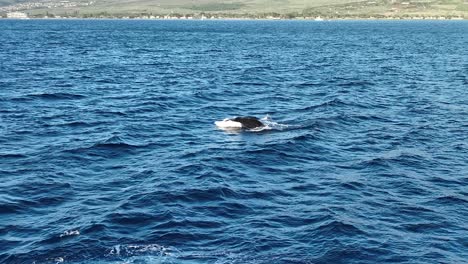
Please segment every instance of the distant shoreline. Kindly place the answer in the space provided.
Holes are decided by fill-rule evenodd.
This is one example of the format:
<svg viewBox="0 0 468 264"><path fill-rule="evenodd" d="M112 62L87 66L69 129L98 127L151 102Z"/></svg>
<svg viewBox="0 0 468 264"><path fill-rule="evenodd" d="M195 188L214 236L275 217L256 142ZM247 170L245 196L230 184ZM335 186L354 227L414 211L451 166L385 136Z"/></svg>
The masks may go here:
<svg viewBox="0 0 468 264"><path fill-rule="evenodd" d="M150 18L136 17L132 18L128 17L39 17L17 18L10 18L0 17L0 20L131 20L154 21L311 21L316 22L339 21L467 21L468 18L458 17L453 18L441 17L429 17L431 18L420 17L398 18L399 17L379 18L361 18L357 17L341 18L268 18L252 18L248 17L242 18L231 18L227 17L219 18L192 18L188 19L171 17L172 18Z"/></svg>
<svg viewBox="0 0 468 264"><path fill-rule="evenodd" d="M330 0L310 1L296 0L282 1L248 0L222 1L206 0L202 1L188 0L154 1L136 0L128 1L108 0L104 1L90 0L3 0L4 4L0 6L0 17L19 18L67 18L100 19L126 19L209 20L313 20L321 21L326 20L468 20L468 0Z"/></svg>

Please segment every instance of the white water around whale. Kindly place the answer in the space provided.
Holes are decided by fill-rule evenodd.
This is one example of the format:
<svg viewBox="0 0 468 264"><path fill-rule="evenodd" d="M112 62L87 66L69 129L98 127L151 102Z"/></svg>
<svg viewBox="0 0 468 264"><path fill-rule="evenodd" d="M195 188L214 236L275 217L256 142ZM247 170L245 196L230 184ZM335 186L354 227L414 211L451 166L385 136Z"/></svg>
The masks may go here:
<svg viewBox="0 0 468 264"><path fill-rule="evenodd" d="M223 129L229 130L236 129L240 129L242 128L242 124L239 122L233 121L228 118L226 118L220 121L216 121L215 124L218 128Z"/></svg>

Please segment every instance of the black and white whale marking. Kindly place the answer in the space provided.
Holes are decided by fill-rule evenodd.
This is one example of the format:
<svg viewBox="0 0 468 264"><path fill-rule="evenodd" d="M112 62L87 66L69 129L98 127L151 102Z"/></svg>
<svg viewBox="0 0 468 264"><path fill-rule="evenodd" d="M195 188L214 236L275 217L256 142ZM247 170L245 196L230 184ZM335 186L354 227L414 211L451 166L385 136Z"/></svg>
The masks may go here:
<svg viewBox="0 0 468 264"><path fill-rule="evenodd" d="M227 118L221 121L216 121L215 123L217 127L224 129L251 129L260 128L264 126L264 125L258 118L250 116L246 116L246 117Z"/></svg>

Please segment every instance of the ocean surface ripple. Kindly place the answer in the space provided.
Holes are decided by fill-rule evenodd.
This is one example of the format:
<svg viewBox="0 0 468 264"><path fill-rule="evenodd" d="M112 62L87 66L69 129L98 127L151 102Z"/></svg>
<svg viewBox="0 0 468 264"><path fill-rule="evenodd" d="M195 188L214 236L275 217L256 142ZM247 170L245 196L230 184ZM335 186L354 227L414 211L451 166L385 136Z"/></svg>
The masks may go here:
<svg viewBox="0 0 468 264"><path fill-rule="evenodd" d="M404 263L468 263L468 23L464 21L323 21L175 21L1 20L0 29L0 263ZM272 129L237 133L215 129L214 121L238 115L253 115L270 120Z"/></svg>

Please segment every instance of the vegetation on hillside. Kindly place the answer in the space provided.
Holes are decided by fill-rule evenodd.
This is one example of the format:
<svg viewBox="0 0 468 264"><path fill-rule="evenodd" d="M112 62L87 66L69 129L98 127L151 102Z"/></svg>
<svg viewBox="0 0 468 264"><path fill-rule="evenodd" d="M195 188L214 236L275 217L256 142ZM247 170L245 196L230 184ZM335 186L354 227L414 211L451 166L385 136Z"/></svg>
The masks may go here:
<svg viewBox="0 0 468 264"><path fill-rule="evenodd" d="M311 18L315 17L332 18L403 18L416 17L423 18L446 17L468 18L468 0L230 0L112 0L0 0L0 14L15 11L23 11L34 17L54 16L69 17L104 17L180 18L272 18Z"/></svg>

